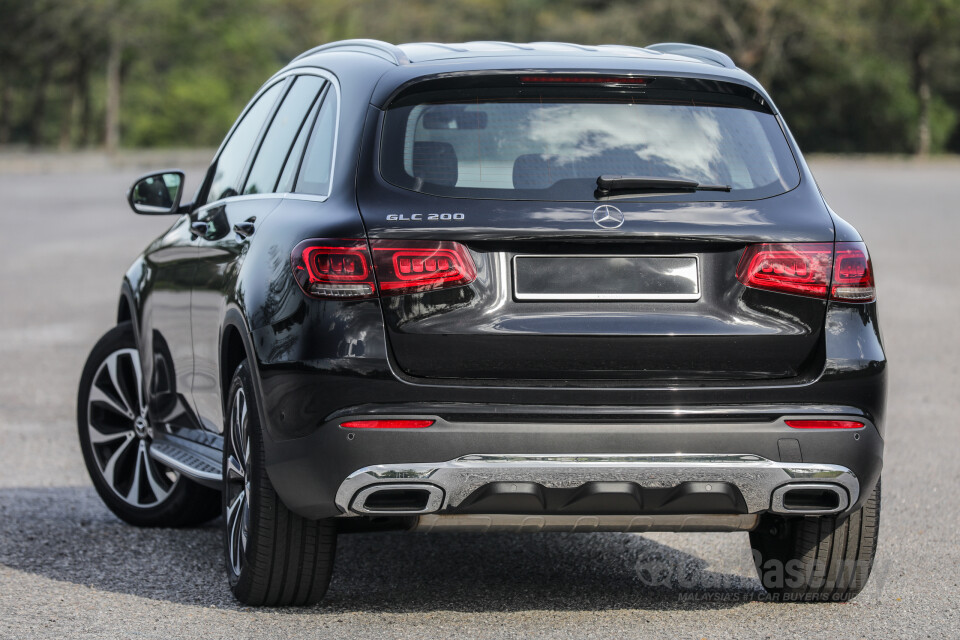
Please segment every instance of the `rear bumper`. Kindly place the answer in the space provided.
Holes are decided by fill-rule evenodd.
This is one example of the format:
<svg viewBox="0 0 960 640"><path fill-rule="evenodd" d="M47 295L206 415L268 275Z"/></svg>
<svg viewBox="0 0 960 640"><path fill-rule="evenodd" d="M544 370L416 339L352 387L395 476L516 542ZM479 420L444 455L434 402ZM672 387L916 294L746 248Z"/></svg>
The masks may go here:
<svg viewBox="0 0 960 640"><path fill-rule="evenodd" d="M800 407L772 418L767 407L753 419L745 419L743 406L737 412L738 421L722 420L710 411L677 412L681 421L648 415L602 423L596 411L577 420L579 408L570 408L570 413L547 422L513 421L503 415L499 421L469 413L438 415L411 411L376 417L424 417L437 421L429 429L344 429L339 423L371 415L346 414L326 423L306 437L274 441L267 436L268 474L281 497L292 510L310 518L379 514L471 517L482 514L534 514L547 518L576 515L659 518L696 514L739 517L770 511L785 513L843 513L858 508L878 480L882 464L883 440L873 424L854 409L816 410L816 417L858 419L865 427L854 430L797 430L786 426L784 419L812 416ZM411 508L366 509L364 501L380 489L422 489ZM831 504L803 511L801 501L784 500L784 488L802 485L822 491Z"/></svg>
<svg viewBox="0 0 960 640"><path fill-rule="evenodd" d="M501 513L505 511L609 515L613 513L703 513L721 511L750 514L770 510L777 513L816 515L842 512L859 498L859 482L851 470L838 465L795 462L777 462L753 455L679 454L474 455L440 463L374 465L354 472L340 484L335 503L344 514L417 515L440 512ZM788 491L823 491L826 503L801 505L783 500ZM406 504L389 496L409 496Z"/></svg>

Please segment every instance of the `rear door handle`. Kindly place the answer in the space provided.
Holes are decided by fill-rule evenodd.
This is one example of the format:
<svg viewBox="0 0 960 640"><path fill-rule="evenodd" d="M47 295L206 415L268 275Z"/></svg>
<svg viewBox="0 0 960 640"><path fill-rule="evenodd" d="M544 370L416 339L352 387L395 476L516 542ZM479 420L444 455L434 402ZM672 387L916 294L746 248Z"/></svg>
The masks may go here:
<svg viewBox="0 0 960 640"><path fill-rule="evenodd" d="M240 222L234 225L233 230L239 235L244 238L247 238L255 232L255 226L253 220L249 220L242 222Z"/></svg>

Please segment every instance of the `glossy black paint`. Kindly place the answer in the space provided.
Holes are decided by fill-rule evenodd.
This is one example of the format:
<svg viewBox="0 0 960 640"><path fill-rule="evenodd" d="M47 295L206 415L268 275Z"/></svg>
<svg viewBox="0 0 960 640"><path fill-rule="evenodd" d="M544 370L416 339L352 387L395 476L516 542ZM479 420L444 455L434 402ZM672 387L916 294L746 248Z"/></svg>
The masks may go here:
<svg viewBox="0 0 960 640"><path fill-rule="evenodd" d="M601 63L572 56L462 57L397 66L379 57L353 52L328 52L296 61L285 72L320 69L336 82L341 105L330 197L272 194L228 198L195 210L190 206L130 267L123 282L120 317L133 319L150 396L151 418L170 432L205 443L223 428L224 391L236 363L248 358L257 390L270 477L287 506L310 518L337 515L332 496L345 476L363 466L388 462L445 460L470 453L749 452L779 460L779 439L798 438L805 461L843 463L857 472L867 496L881 469L886 369L875 304L847 304L746 289L732 277L746 243L860 240L855 230L826 206L785 124L784 129L802 175L799 187L773 199L731 202L615 202L626 218L620 229L605 230L592 223L593 203L519 202L444 198L413 193L387 184L375 169L383 105L400 89L420 77L497 70L591 70L701 77L745 84L775 108L762 88L743 72L690 62L610 58ZM477 281L465 287L382 299L325 301L307 298L294 281L289 260L292 248L306 238L368 238L451 239L468 245L479 269ZM516 301L502 285L512 257L519 253L692 254L700 257L703 297L695 302L533 303ZM434 416L439 426L416 433L359 433L351 440L338 425L344 418L372 416ZM780 424L785 415L859 416L870 424L859 441L849 433L797 432ZM387 221L388 214L461 212L464 219L441 223ZM193 233L195 222L207 223L203 234Z"/></svg>

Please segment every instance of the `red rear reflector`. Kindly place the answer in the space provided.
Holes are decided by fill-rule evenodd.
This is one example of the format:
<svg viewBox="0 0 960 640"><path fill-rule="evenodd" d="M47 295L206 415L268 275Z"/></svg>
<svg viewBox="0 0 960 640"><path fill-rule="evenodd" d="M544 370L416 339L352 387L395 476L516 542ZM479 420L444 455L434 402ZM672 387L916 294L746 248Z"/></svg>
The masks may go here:
<svg viewBox="0 0 960 640"><path fill-rule="evenodd" d="M381 295L393 295L466 285L474 281L477 274L475 265L469 251L460 243L443 241L411 241L371 240L374 258L374 265Z"/></svg>
<svg viewBox="0 0 960 640"><path fill-rule="evenodd" d="M649 78L636 77L600 76L586 75L538 75L534 76L520 76L521 83L528 84L596 84L619 85L644 85L649 83L653 80Z"/></svg>
<svg viewBox="0 0 960 640"><path fill-rule="evenodd" d="M364 420L344 422L339 425L343 428L352 429L417 429L429 427L434 424L435 420L416 420L388 419L386 420Z"/></svg>
<svg viewBox="0 0 960 640"><path fill-rule="evenodd" d="M790 428L805 429L856 429L863 428L864 424L858 421L840 420L786 420L785 422Z"/></svg>
<svg viewBox="0 0 960 640"><path fill-rule="evenodd" d="M836 243L769 243L746 246L737 268L736 278L747 287L821 298L829 297L833 300L849 302L872 302L876 297L872 268L865 245L859 242L840 242Z"/></svg>

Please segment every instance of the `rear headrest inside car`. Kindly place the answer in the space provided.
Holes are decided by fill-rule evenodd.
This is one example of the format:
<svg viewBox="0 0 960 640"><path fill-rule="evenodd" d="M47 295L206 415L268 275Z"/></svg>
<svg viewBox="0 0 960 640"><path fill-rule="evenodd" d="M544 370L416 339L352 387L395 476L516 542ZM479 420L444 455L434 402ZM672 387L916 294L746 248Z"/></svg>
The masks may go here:
<svg viewBox="0 0 960 640"><path fill-rule="evenodd" d="M527 154L518 156L514 162L512 178L514 189L542 189L548 187L556 181L556 177L549 163L539 154Z"/></svg>
<svg viewBox="0 0 960 640"><path fill-rule="evenodd" d="M455 186L458 179L458 159L454 148L451 144L443 142L415 142L413 149L413 173L414 177L433 184L445 186Z"/></svg>

